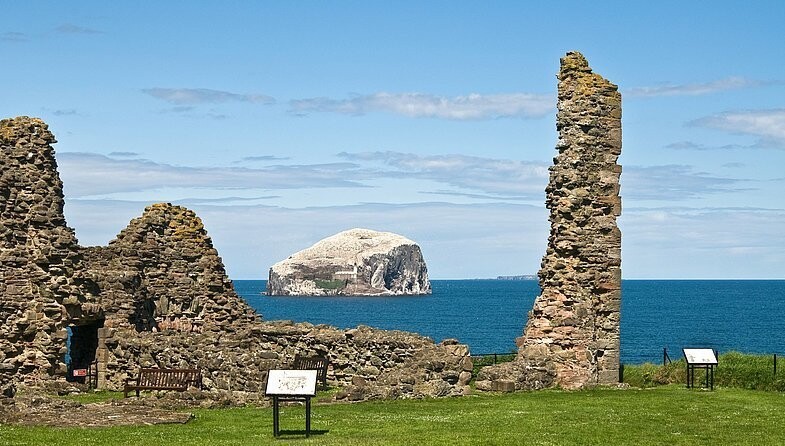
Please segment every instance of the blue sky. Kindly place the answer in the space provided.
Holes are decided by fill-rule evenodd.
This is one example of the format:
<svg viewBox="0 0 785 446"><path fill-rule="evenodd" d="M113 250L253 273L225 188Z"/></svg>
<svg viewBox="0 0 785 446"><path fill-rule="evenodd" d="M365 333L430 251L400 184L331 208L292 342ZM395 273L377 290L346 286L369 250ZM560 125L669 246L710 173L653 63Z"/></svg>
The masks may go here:
<svg viewBox="0 0 785 446"><path fill-rule="evenodd" d="M192 208L201 216L232 278L265 278L270 265L328 235L357 226L401 233L421 244L432 278L467 278L536 273L547 242L548 225L544 199L547 171L555 152L555 92L559 58L572 49L583 52L594 70L618 85L623 95L622 268L625 278L785 278L785 31L785 2L626 2L373 2L54 2L7 2L0 17L0 116L36 115L49 123L59 142L55 146L66 195L66 217L83 245L106 244L149 203L168 201Z"/></svg>

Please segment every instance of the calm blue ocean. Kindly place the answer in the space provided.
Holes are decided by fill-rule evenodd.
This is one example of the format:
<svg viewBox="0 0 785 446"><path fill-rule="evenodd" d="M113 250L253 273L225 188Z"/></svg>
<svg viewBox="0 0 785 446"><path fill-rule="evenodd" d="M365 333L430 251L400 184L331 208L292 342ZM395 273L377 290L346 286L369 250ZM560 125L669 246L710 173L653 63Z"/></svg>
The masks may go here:
<svg viewBox="0 0 785 446"><path fill-rule="evenodd" d="M722 351L735 350L751 353L772 353L785 354L785 280L623 280L621 324L622 363L661 362L663 348L667 348L672 359L681 358L681 347L708 347ZM527 314L539 292L538 284L535 280L517 281L493 280L432 280L433 295L427 296L383 297L287 297L262 295L267 281L235 280L236 292L268 320L289 319L346 328L362 325L416 332L439 341L445 338L456 338L468 345L474 354L511 352L515 349L514 339L522 334Z"/></svg>

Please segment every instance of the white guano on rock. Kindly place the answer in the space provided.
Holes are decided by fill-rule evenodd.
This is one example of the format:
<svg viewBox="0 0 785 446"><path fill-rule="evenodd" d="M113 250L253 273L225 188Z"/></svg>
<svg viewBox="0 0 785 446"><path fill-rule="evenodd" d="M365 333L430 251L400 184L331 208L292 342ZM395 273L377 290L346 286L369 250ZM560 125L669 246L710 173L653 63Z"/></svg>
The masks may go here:
<svg viewBox="0 0 785 446"><path fill-rule="evenodd" d="M271 267L267 287L267 295L300 295L315 296L338 295L406 295L431 294L431 288L427 273L427 268L419 246L414 241L397 234L357 228L342 232L321 240L311 247L296 253Z"/></svg>

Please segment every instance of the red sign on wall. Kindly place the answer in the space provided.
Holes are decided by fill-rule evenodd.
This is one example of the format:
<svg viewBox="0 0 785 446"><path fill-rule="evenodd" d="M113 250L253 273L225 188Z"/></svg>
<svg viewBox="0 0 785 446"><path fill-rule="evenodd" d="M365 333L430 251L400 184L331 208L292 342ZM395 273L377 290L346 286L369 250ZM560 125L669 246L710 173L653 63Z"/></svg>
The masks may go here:
<svg viewBox="0 0 785 446"><path fill-rule="evenodd" d="M74 369L72 372L73 376L76 377L83 377L87 376L87 369Z"/></svg>

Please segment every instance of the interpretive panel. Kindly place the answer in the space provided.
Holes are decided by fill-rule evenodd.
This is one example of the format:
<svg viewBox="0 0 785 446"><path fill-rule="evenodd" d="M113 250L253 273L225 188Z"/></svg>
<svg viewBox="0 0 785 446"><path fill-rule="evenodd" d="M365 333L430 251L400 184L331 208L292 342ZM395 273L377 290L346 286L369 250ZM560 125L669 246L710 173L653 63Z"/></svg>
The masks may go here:
<svg viewBox="0 0 785 446"><path fill-rule="evenodd" d="M683 350L684 356L688 364L710 365L714 365L718 364L718 360L713 349L703 348L684 348Z"/></svg>
<svg viewBox="0 0 785 446"><path fill-rule="evenodd" d="M266 391L266 395L293 396L315 396L316 392L316 388L317 370L270 370L268 376Z"/></svg>

